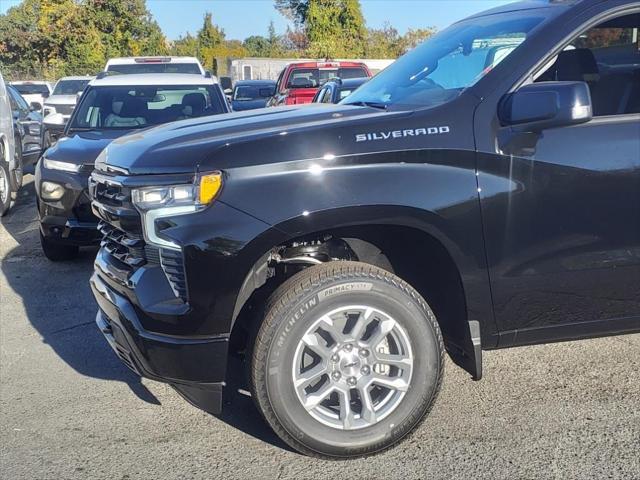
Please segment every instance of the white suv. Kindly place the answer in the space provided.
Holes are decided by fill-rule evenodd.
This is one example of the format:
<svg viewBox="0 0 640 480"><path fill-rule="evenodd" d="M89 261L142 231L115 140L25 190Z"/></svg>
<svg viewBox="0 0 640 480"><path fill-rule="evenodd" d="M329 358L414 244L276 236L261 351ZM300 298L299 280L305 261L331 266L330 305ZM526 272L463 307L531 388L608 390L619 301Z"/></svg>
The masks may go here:
<svg viewBox="0 0 640 480"><path fill-rule="evenodd" d="M8 93L1 72L0 75L0 216L4 216L9 209L11 202L11 194L13 190L13 178L15 166L14 152L15 151L12 110L9 101Z"/></svg>

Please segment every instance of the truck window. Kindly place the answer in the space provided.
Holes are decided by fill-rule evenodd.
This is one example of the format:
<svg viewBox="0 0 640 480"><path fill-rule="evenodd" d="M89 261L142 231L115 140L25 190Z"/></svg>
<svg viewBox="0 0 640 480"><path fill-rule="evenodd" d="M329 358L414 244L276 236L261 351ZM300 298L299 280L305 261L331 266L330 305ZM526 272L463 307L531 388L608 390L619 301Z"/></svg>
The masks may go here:
<svg viewBox="0 0 640 480"><path fill-rule="evenodd" d="M300 88L315 88L323 86L329 80L333 78L338 78L345 79L367 77L368 75L365 69L361 67L344 67L340 68L329 69L309 68L303 68L293 69L288 77L287 88L291 89Z"/></svg>
<svg viewBox="0 0 640 480"><path fill-rule="evenodd" d="M636 14L619 17L592 28L573 39L547 68L537 76L537 82L546 81L584 81L590 86L594 116L608 116L640 113L640 39L640 14Z"/></svg>
<svg viewBox="0 0 640 480"><path fill-rule="evenodd" d="M194 63L134 63L132 64L111 64L107 69L108 72L113 72L123 74L161 73L172 74L170 73L191 74L202 74L198 64Z"/></svg>
<svg viewBox="0 0 640 480"><path fill-rule="evenodd" d="M413 108L417 106L433 106L447 102L457 97L463 90L472 86L490 72L516 50L527 38L530 32L545 19L539 12L532 11L528 16L522 12L517 16L506 13L470 19L453 25L430 39L401 58L364 85L345 100L346 103L371 103L402 106Z"/></svg>

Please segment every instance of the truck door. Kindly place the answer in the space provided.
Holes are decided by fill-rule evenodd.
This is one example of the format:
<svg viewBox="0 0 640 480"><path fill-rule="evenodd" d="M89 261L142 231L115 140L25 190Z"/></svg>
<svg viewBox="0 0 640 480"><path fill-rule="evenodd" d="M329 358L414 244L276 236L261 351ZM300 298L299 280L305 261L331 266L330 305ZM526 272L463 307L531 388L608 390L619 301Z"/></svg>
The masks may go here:
<svg viewBox="0 0 640 480"><path fill-rule="evenodd" d="M476 115L475 127L478 150L478 176L489 270L497 325L501 331L500 346L567 339L640 330L640 3L635 8L586 29L534 73L528 81L583 81L588 83L592 98L594 119L582 125L550 129L504 146L503 129L496 118L500 94L483 102ZM491 118L496 128L489 128Z"/></svg>

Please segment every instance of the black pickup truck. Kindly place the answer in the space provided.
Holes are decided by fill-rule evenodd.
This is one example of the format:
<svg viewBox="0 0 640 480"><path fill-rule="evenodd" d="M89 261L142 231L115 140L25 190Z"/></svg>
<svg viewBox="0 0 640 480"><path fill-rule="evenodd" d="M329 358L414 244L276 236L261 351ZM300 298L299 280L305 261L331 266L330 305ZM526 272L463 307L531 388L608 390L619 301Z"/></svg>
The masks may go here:
<svg viewBox="0 0 640 480"><path fill-rule="evenodd" d="M97 324L119 357L138 374L169 383L191 403L213 413L221 412L223 386L245 375L259 410L281 438L300 452L326 458L354 457L381 451L410 434L433 405L442 381L446 353L475 379L482 378L482 350L640 331L640 2L619 0L549 1L535 0L505 6L458 22L400 59L338 105L293 106L183 121L140 131L114 141L99 157L90 184L94 213L102 220L103 246L97 256L91 284L99 306ZM245 359L246 371L236 366L235 358Z"/></svg>

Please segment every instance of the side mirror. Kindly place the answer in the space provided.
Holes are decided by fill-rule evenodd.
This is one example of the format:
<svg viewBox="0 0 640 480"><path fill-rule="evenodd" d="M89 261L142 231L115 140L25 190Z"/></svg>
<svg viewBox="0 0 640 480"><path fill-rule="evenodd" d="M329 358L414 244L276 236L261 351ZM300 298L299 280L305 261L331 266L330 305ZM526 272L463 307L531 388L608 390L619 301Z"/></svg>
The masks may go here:
<svg viewBox="0 0 640 480"><path fill-rule="evenodd" d="M226 92L226 90L232 90L232 79L229 77L224 76L226 77L220 77L219 80L221 88Z"/></svg>
<svg viewBox="0 0 640 480"><path fill-rule="evenodd" d="M593 118L592 104L589 87L585 82L543 82L526 85L513 93L505 96L500 106L499 115L502 124L510 127L515 131L536 133L549 129L586 123Z"/></svg>
<svg viewBox="0 0 640 480"><path fill-rule="evenodd" d="M42 104L38 103L40 102L31 102L30 106L30 110L33 111L41 111L42 109Z"/></svg>
<svg viewBox="0 0 640 480"><path fill-rule="evenodd" d="M224 90L224 94L228 96L231 96L233 94L233 90L229 88L225 89Z"/></svg>

